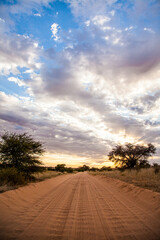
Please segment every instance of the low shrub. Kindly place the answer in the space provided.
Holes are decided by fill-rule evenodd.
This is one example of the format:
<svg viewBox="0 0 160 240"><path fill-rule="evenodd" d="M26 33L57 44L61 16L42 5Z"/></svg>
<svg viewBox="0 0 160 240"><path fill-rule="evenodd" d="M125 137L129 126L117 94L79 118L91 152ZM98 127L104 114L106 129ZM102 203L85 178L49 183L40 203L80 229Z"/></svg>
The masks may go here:
<svg viewBox="0 0 160 240"><path fill-rule="evenodd" d="M0 170L0 185L4 185L6 184L12 186L17 185L21 185L26 183L26 179L23 173L21 172L17 172L19 171L15 168L5 168Z"/></svg>
<svg viewBox="0 0 160 240"><path fill-rule="evenodd" d="M66 167L66 172L69 173L73 173L73 168L69 167L67 169Z"/></svg>
<svg viewBox="0 0 160 240"><path fill-rule="evenodd" d="M154 172L156 174L158 174L160 171L160 165L156 163L153 164Z"/></svg>

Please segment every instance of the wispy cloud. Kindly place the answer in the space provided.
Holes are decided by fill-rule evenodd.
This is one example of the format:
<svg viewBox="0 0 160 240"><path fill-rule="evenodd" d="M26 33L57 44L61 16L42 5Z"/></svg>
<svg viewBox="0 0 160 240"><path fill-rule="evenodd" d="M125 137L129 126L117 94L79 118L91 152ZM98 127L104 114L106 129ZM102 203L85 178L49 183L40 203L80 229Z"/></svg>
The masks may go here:
<svg viewBox="0 0 160 240"><path fill-rule="evenodd" d="M35 13L34 16L41 17L41 14L39 13Z"/></svg>
<svg viewBox="0 0 160 240"><path fill-rule="evenodd" d="M60 31L60 27L57 23L53 23L51 26L52 38L56 41L60 40L59 39L58 34L59 29Z"/></svg>

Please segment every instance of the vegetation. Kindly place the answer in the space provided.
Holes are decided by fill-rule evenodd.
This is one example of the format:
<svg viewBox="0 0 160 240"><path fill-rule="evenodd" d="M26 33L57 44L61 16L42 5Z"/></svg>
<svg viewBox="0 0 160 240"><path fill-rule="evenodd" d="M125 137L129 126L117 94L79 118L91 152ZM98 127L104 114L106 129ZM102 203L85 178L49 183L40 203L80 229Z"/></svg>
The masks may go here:
<svg viewBox="0 0 160 240"><path fill-rule="evenodd" d="M68 167L67 168L65 164L58 164L58 165L54 167L56 168L48 168L48 170L56 171L64 173L65 172L69 173L76 172L92 171L94 172L99 171L112 171L112 169L113 168L104 166L100 168L92 167L90 168L89 166L85 165L77 167L77 168Z"/></svg>
<svg viewBox="0 0 160 240"><path fill-rule="evenodd" d="M26 181L25 176L22 172L17 172L19 171L15 168L5 168L0 171L0 185L5 185L9 184L10 186L19 185L25 184Z"/></svg>
<svg viewBox="0 0 160 240"><path fill-rule="evenodd" d="M159 165L156 163L153 164L154 169L154 173L157 174L160 172L160 165Z"/></svg>
<svg viewBox="0 0 160 240"><path fill-rule="evenodd" d="M26 133L22 134L8 133L8 132L1 136L0 149L0 159L1 167L4 168L15 168L19 173L23 173L23 174L26 178L30 177L32 173L43 170L40 165L42 165L41 161L38 160L39 157L44 151L41 143L32 139L32 137L27 135Z"/></svg>
<svg viewBox="0 0 160 240"><path fill-rule="evenodd" d="M160 165L156 164L156 168L154 166L149 168L143 168L139 170L133 169L126 169L123 171L120 170L122 169L114 169L111 171L102 171L90 172L90 174L95 175L104 176L112 178L115 178L135 185L141 187L145 188L158 192L160 192L160 171L158 172L155 171L155 169L160 168Z"/></svg>
<svg viewBox="0 0 160 240"><path fill-rule="evenodd" d="M68 167L64 164L59 164L54 167L44 167L39 159L40 155L42 155L44 151L42 144L38 141L33 140L33 138L25 133L21 134L9 133L8 132L1 136L0 147L0 186L1 184L0 192L8 190L8 185L11 190L13 186L23 185L32 180L39 181L65 173L82 172L87 171L92 172L93 175L98 175L96 174L117 178L121 180L136 184L136 185L149 188L156 191L160 191L160 165L155 163L151 168L148 161L148 157L155 153L156 149L151 143L146 146L138 145L134 145L129 143L124 146L118 144L109 154L109 159L118 165L117 169L113 169L109 167L104 166L100 168L92 167L85 165L76 168ZM141 169L146 168L148 169Z"/></svg>
<svg viewBox="0 0 160 240"><path fill-rule="evenodd" d="M0 193L3 192L13 189L14 189L20 186L25 185L30 182L36 182L43 181L43 180L55 177L61 174L63 174L62 173L55 171L48 171L44 166L44 170L40 172L36 172L32 174L32 178L28 179L28 177L27 179L23 172L18 172L16 168L2 168L0 171Z"/></svg>
<svg viewBox="0 0 160 240"><path fill-rule="evenodd" d="M1 136L0 147L0 185L2 186L7 186L11 187L12 186L23 185L27 183L28 181L35 180L33 173L37 172L41 172L45 170L45 168L41 166L42 164L40 160L39 162L39 157L44 151L41 143L32 139L32 137L27 135L26 133L22 134L8 133L7 131L5 134ZM6 187L4 188L7 189Z"/></svg>
<svg viewBox="0 0 160 240"><path fill-rule="evenodd" d="M66 167L66 165L64 164L58 164L55 168L56 171L64 173L65 172L69 173L73 173L74 169L70 167Z"/></svg>
<svg viewBox="0 0 160 240"><path fill-rule="evenodd" d="M39 181L37 182L42 181L43 181L43 180L55 177L61 175L62 173L55 171L50 171L46 170L42 172L37 172L33 174L33 175L35 179L35 181Z"/></svg>
<svg viewBox="0 0 160 240"><path fill-rule="evenodd" d="M112 171L112 168L110 167L103 166L103 167L98 170L100 171Z"/></svg>
<svg viewBox="0 0 160 240"><path fill-rule="evenodd" d="M55 166L56 167L51 169L53 170L57 170L56 171L64 173L63 172L71 173L76 172L82 172L91 170L89 166L85 165L81 166L77 168L68 167L67 168L65 164L57 164L59 165ZM94 169L96 169L95 167Z"/></svg>
<svg viewBox="0 0 160 240"><path fill-rule="evenodd" d="M156 152L156 148L151 144L146 145L148 146L140 145L136 145L129 143L125 144L127 145L118 145L110 152L108 156L110 161L113 161L114 163L122 168L129 168L127 169L138 168L148 167L150 166L148 160L149 157Z"/></svg>
<svg viewBox="0 0 160 240"><path fill-rule="evenodd" d="M81 166L77 168L76 167L76 171L80 172L89 171L90 169L90 167L86 165L82 165L84 166Z"/></svg>

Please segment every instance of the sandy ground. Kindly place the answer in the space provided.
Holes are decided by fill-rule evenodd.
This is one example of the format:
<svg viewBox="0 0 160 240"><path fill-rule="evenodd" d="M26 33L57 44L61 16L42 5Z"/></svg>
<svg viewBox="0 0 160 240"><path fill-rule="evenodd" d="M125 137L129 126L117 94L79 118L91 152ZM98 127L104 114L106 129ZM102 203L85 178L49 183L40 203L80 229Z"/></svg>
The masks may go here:
<svg viewBox="0 0 160 240"><path fill-rule="evenodd" d="M115 179L103 178L92 176L86 173L73 174L60 176L55 178L36 183L0 194L0 240L18 239L25 240L68 240L105 240L109 239L114 240L128 240L132 239L147 240L156 240L160 239L160 194L125 183Z"/></svg>

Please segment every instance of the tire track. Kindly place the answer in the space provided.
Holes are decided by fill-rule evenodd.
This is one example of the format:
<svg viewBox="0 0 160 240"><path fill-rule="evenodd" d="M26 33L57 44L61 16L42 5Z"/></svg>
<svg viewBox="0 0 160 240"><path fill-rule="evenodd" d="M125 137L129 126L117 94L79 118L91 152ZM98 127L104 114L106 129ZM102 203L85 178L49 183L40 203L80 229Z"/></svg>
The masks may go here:
<svg viewBox="0 0 160 240"><path fill-rule="evenodd" d="M31 240L32 238L32 234L34 231L34 229L38 229L37 228L42 226L43 228L43 230L46 223L49 219L53 213L55 214L57 210L59 205L61 204L61 200L63 199L63 202L61 207L65 208L65 205L67 205L68 213L69 211L71 202L74 195L74 193L76 189L76 187L75 187L73 191L67 191L69 192L64 191L65 189L66 184L70 184L69 183L74 180L70 179L65 180L59 187L59 185L53 190L55 191L51 191L48 197L47 202L45 202L44 203L43 198L40 202L37 209L38 211L40 208L40 212L37 213L36 216L23 231L16 239L22 239L22 240L30 238ZM79 179L76 179L76 185L79 183ZM67 217L67 212L64 213L65 218ZM64 221L65 219L63 219L63 221L61 225L65 224ZM53 199L52 196L53 192L54 194ZM41 230L41 235L42 233L42 228ZM58 189L58 193L56 192ZM60 189L58 188L61 187ZM63 205L64 202L64 207ZM30 233L31 231L31 235Z"/></svg>
<svg viewBox="0 0 160 240"><path fill-rule="evenodd" d="M148 239L155 240L153 239L158 240L160 239L160 231L158 234L156 230L160 227L159 220L154 218L136 205L135 207L134 203L127 199L123 200L123 202L120 198L120 194L118 199L115 194L113 196L113 193L97 179L91 180L91 185L94 185L94 187L99 196L100 196L99 200L101 206L106 205L110 211L113 213L111 214L116 216L115 220L119 220L120 220L119 225L119 227L124 229L127 233L127 225L125 228L126 223L122 217L124 215L126 214L126 221L128 221L127 217L133 218L129 221L133 221L138 225L136 231L134 229L134 232L130 226L130 231L133 235L129 234L131 238L132 239L136 239L136 238L141 240L141 238L137 238L138 232L138 228L141 225L140 231L145 229L145 232L143 236L143 239L150 240ZM103 194L105 191L111 196L111 199L107 198L106 200ZM120 207L123 208L122 216L120 214ZM150 222L150 226L146 220L147 218ZM130 239L128 235L126 240ZM138 212L138 214L135 213ZM116 217L119 216L118 218ZM124 235L123 238L124 240Z"/></svg>

